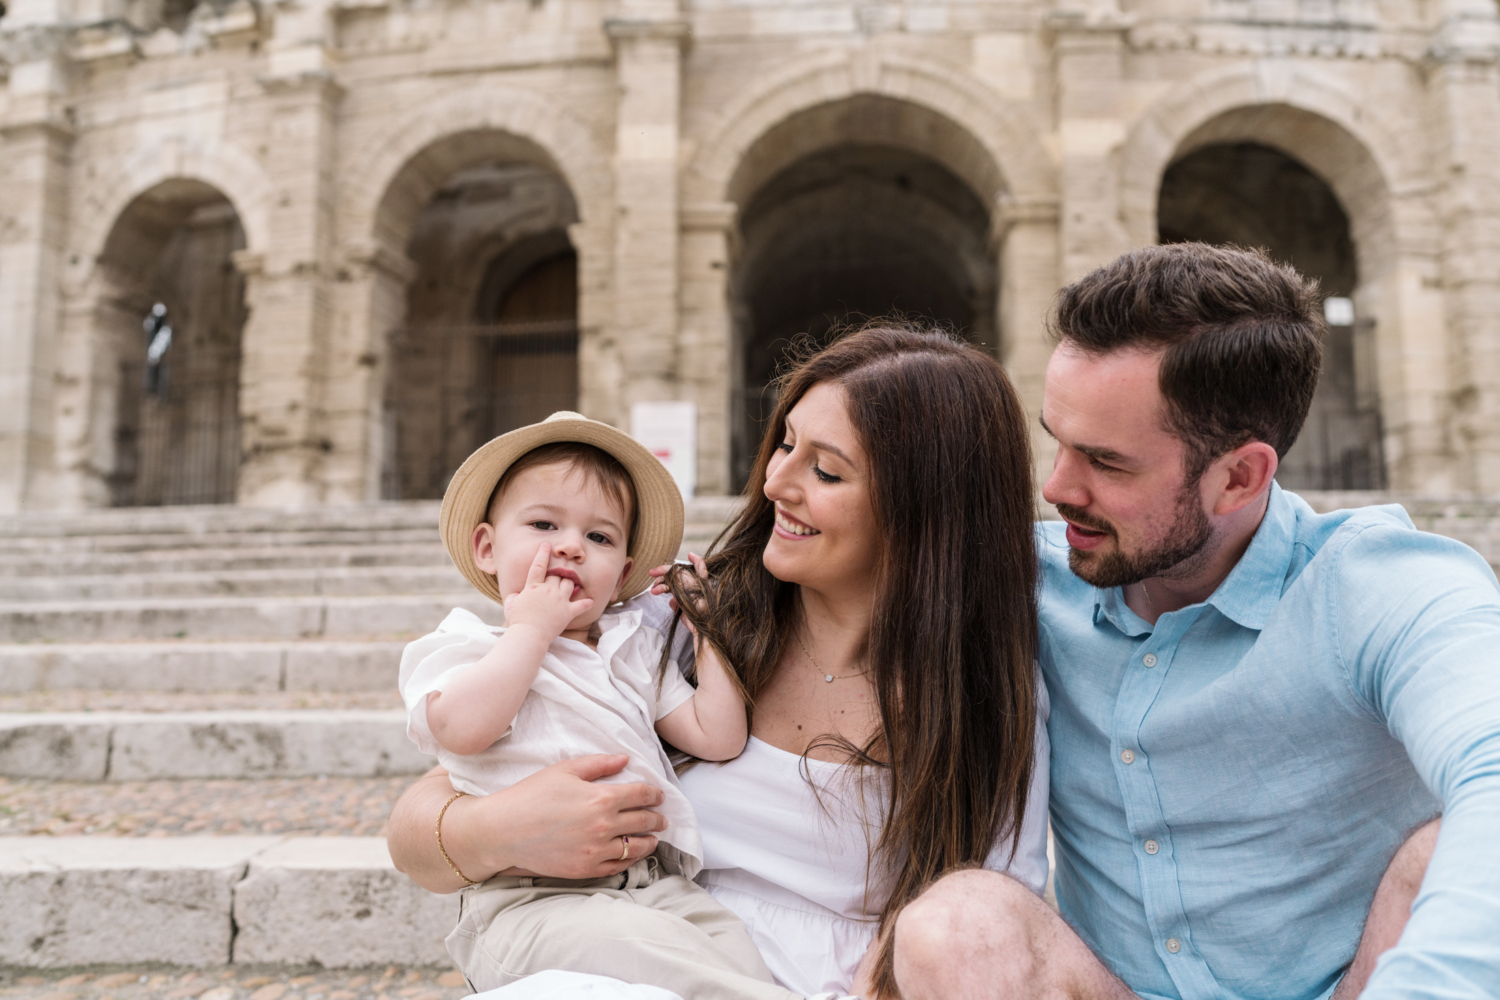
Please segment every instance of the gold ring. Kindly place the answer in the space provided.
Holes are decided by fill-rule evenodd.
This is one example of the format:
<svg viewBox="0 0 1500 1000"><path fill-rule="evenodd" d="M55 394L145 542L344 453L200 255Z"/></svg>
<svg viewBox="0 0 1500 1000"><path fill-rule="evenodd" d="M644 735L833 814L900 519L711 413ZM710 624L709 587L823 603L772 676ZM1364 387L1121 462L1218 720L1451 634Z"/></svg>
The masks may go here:
<svg viewBox="0 0 1500 1000"><path fill-rule="evenodd" d="M627 860L629 849L629 841L628 836L622 836L623 845L622 846L622 854L618 860Z"/></svg>

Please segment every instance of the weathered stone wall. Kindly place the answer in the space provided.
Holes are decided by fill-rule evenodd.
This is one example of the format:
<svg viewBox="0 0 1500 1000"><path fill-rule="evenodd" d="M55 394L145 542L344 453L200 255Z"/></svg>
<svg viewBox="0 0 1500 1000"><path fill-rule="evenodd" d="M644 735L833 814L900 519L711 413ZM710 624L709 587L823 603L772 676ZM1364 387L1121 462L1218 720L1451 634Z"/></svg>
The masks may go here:
<svg viewBox="0 0 1500 1000"><path fill-rule="evenodd" d="M107 505L116 469L122 332L141 320L128 211L144 194L183 214L215 198L231 206L245 243L231 258L244 287L237 500L266 507L342 505L388 496L394 450L392 332L411 326L413 312L479 320L479 289L513 236L532 224L565 238L576 258L577 401L587 414L623 424L634 401L685 398L698 404L700 492L732 489L738 401L765 376L751 363L784 253L788 282L836 315L854 293L819 269L869 231L896 259L957 273L951 288L915 278L893 304L968 321L977 339L995 344L1030 406L1037 407L1048 348L1042 322L1055 289L1125 249L1158 239L1158 198L1167 170L1197 150L1265 147L1289 156L1330 189L1348 223L1357 326L1360 399L1378 411L1386 481L1396 490L1500 493L1500 18L1493 0L1164 0L1039 3L978 0L242 0L165 5L151 0L10 0L0 40L0 510ZM453 190L509 171L550 178L564 194L526 223L533 195L491 193L488 207L453 213ZM448 226L444 253L431 251L433 226Z"/></svg>

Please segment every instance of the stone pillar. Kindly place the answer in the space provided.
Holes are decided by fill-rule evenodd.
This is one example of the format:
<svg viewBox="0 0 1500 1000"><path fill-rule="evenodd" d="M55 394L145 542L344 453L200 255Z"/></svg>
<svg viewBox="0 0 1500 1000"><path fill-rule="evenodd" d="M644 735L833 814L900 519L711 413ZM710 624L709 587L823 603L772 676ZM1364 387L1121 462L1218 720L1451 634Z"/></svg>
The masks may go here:
<svg viewBox="0 0 1500 1000"><path fill-rule="evenodd" d="M605 23L615 46L620 92L616 132L616 191L613 348L619 360L621 393L612 412L589 414L625 426L631 402L677 398L678 246L678 155L680 105L681 49L688 30L676 0L622 0L618 17Z"/></svg>
<svg viewBox="0 0 1500 1000"><path fill-rule="evenodd" d="M1026 408L1030 424L1034 461L1039 484L1050 470L1055 444L1039 427L1045 371L1052 349L1046 330L1046 319L1059 283L1058 205L1054 199L1021 199L1003 195L994 211L994 238L999 247L1001 358Z"/></svg>
<svg viewBox="0 0 1500 1000"><path fill-rule="evenodd" d="M138 275L124 273L108 262L97 261L85 287L69 293L62 307L58 338L56 409L56 482L52 497L57 509L73 510L110 505L114 501L111 478L119 469L118 434L121 413L122 363L128 349L140 344L143 333L142 323L151 303L141 290L143 283Z"/></svg>
<svg viewBox="0 0 1500 1000"><path fill-rule="evenodd" d="M353 505L383 499L387 492L383 482L393 447L385 409L387 381L389 377L389 332L404 321L408 286L415 277L418 265L403 253L384 246L370 246L349 251L335 291L336 309L329 342L326 384L323 395L324 421L330 448L323 461L323 503L330 505Z"/></svg>
<svg viewBox="0 0 1500 1000"><path fill-rule="evenodd" d="M301 7L289 4L278 9L269 59L271 73L260 79L269 113L267 164L273 185L269 247L236 254L236 264L245 275L249 317L243 335L241 379L242 459L237 497L245 505L293 508L321 503L324 495L320 481L324 454L332 446L322 426L322 405L331 305L331 254L334 193L334 112L342 91L332 75L323 39L332 37L326 9L319 3Z"/></svg>
<svg viewBox="0 0 1500 1000"><path fill-rule="evenodd" d="M728 275L737 234L736 225L737 208L732 202L684 206L682 213L681 302L679 372L681 398L693 400L697 406L697 492L701 495L725 494L731 491L731 401L735 378L733 325L728 303Z"/></svg>
<svg viewBox="0 0 1500 1000"><path fill-rule="evenodd" d="M1066 284L1124 252L1130 245L1120 214L1117 157L1126 136L1124 65L1126 22L1116 9L1105 5L1084 11L1060 10L1048 16L1045 23L1053 42L1062 196L1060 232L1061 279Z"/></svg>
<svg viewBox="0 0 1500 1000"><path fill-rule="evenodd" d="M1485 495L1500 495L1500 20L1494 4L1475 0L1447 0L1443 23L1430 48L1429 88L1441 129L1434 130L1437 176L1443 179L1439 197L1443 234L1441 279L1452 347L1455 443L1460 456L1461 483ZM1427 484L1414 481L1408 485L1423 489Z"/></svg>
<svg viewBox="0 0 1500 1000"><path fill-rule="evenodd" d="M54 355L68 211L68 162L74 134L63 103L67 89L67 69L60 54L62 37L50 28L38 27L0 35L4 56L11 65L5 110L0 118L0 514L47 506L54 463Z"/></svg>

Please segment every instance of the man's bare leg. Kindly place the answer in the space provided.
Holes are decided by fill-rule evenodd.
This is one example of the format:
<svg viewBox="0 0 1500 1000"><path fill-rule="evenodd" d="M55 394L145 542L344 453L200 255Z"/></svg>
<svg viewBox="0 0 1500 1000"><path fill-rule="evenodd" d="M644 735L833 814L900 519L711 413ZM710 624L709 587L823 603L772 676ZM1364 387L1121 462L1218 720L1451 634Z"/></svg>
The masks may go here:
<svg viewBox="0 0 1500 1000"><path fill-rule="evenodd" d="M903 1000L989 1000L1000 995L1012 1000L1076 998L1080 1000L1135 1000L1134 994L1109 971L1056 913L1023 885L1005 875L982 870L964 870L942 878L902 911L896 923L895 974Z"/></svg>
<svg viewBox="0 0 1500 1000"><path fill-rule="evenodd" d="M1412 904L1418 892L1438 837L1441 820L1433 820L1416 830L1399 849L1378 886L1355 958L1333 996L1333 1000L1354 1000L1364 989L1380 955L1396 944L1409 918Z"/></svg>

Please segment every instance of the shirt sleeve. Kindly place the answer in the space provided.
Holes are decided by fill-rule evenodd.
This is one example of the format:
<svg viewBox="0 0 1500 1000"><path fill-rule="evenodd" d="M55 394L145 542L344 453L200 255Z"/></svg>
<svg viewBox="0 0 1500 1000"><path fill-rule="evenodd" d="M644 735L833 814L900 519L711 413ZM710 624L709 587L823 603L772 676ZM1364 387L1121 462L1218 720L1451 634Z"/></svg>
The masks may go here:
<svg viewBox="0 0 1500 1000"><path fill-rule="evenodd" d="M649 590L626 602L626 607L638 608L642 615L642 625L665 637L671 634L675 612L671 609L669 595L652 595ZM670 661L675 664L680 675L685 677L693 668L695 657L692 636L687 627L679 622L672 638Z"/></svg>
<svg viewBox="0 0 1500 1000"><path fill-rule="evenodd" d="M1394 527L1373 527L1362 530L1342 551L1337 616L1340 650L1352 685L1403 746L1427 786L1443 803L1442 826L1435 851L1401 941L1381 958L1363 996L1367 1000L1425 997L1478 998L1500 996L1500 781L1500 593L1493 572L1473 550L1448 538Z"/></svg>
<svg viewBox="0 0 1500 1000"><path fill-rule="evenodd" d="M984 868L1009 874L1040 896L1045 890L1049 872L1048 831L1048 804L1050 777L1050 742L1047 727L1051 709L1047 688L1038 672L1038 707L1033 766L1019 841L1012 856L1010 836L1005 836L995 845L985 863Z"/></svg>
<svg viewBox="0 0 1500 1000"><path fill-rule="evenodd" d="M427 717L428 695L443 690L460 671L481 659L498 641L497 633L471 613L457 609L435 631L408 644L402 653L398 686L407 711L407 735L424 754L438 755L443 749L432 734Z"/></svg>

